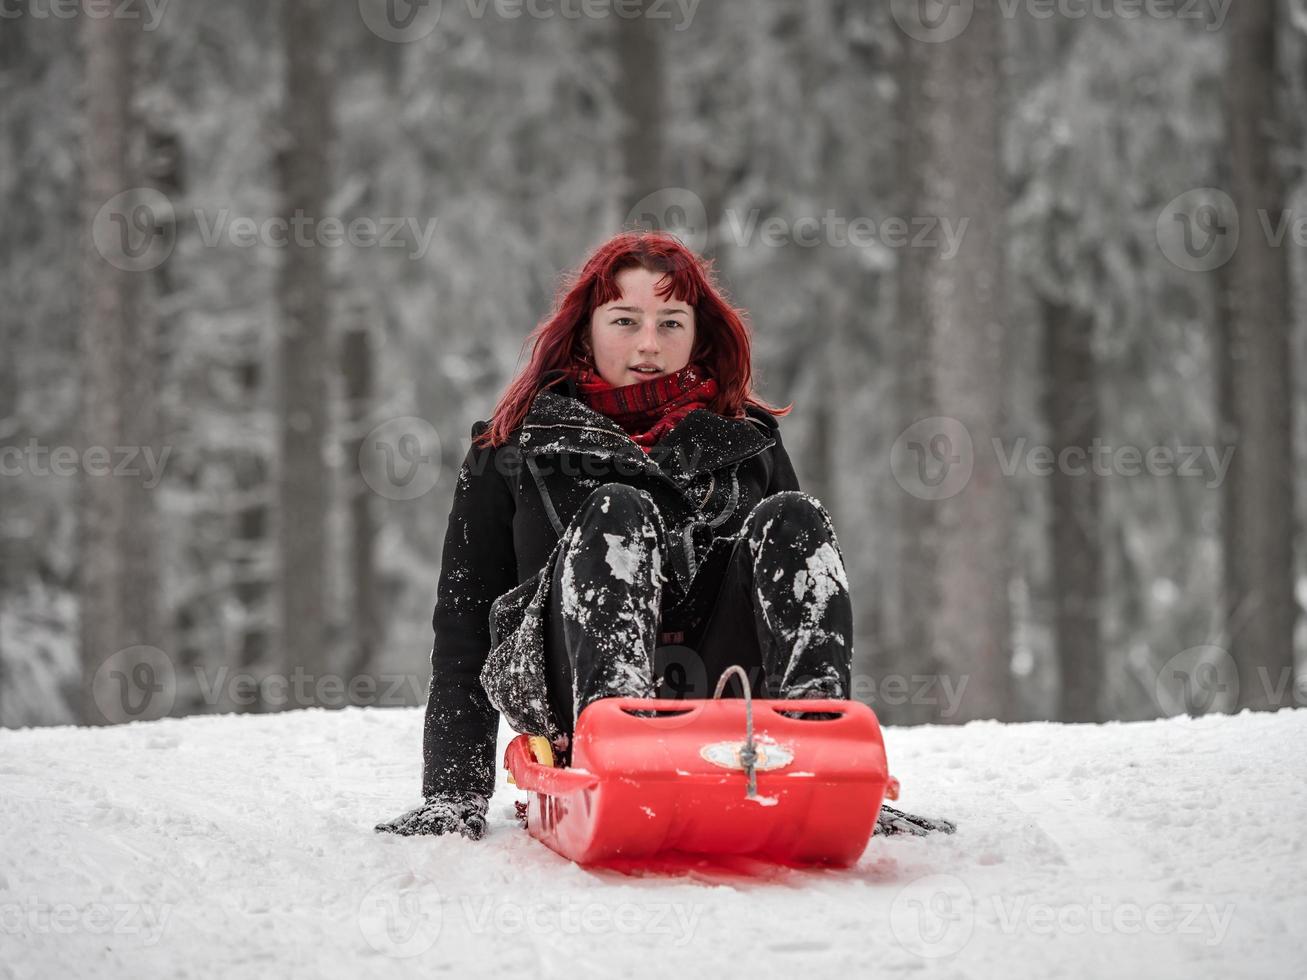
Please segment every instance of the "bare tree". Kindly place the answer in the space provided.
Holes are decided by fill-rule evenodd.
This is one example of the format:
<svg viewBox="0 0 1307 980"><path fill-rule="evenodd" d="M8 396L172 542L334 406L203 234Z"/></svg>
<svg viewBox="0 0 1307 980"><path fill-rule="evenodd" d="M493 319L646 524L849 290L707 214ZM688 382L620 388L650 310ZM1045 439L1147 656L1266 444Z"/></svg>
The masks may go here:
<svg viewBox="0 0 1307 980"><path fill-rule="evenodd" d="M623 117L621 148L627 185L626 206L631 207L645 196L666 186L665 148L666 102L663 72L663 37L665 22L658 14L663 6L648 0L641 0L636 7L630 7L631 13L614 19L615 28L614 47L618 73L617 94Z"/></svg>
<svg viewBox="0 0 1307 980"><path fill-rule="evenodd" d="M1068 722L1091 722L1103 720L1102 694L1104 669L1100 623L1102 600L1101 479L1092 472L1073 473L1064 467L1055 467L1051 479L1051 513L1049 539L1052 563L1055 640L1060 673L1058 718ZM1065 301L1040 296L1044 349L1044 411L1054 452L1075 448L1087 453L1100 428L1093 314Z"/></svg>
<svg viewBox="0 0 1307 980"><path fill-rule="evenodd" d="M1226 268L1221 399L1226 441L1236 446L1225 486L1223 538L1228 643L1239 670L1239 707L1262 708L1283 706L1275 691L1293 691L1293 632L1298 613L1293 591L1293 458L1287 250L1272 243L1263 227L1281 220L1286 204L1284 183L1275 161L1278 128L1276 107L1277 57L1276 28L1281 4L1245 2L1230 10L1226 93L1230 190L1239 214L1241 236Z"/></svg>
<svg viewBox="0 0 1307 980"><path fill-rule="evenodd" d="M331 668L326 629L325 574L330 479L324 457L328 415L327 370L330 342L328 252L310 236L292 236L285 250L279 285L281 317L280 376L281 447L279 481L279 539L281 563L281 650L288 670L300 669L316 681ZM329 5L323 0L282 0L282 25L286 72L283 118L284 141L278 159L285 220L315 226L324 219L331 186L329 153L332 143L331 88L326 67Z"/></svg>
<svg viewBox="0 0 1307 980"><path fill-rule="evenodd" d="M84 138L83 215L86 238L83 272L81 423L84 447L154 447L156 436L156 357L152 318L143 297L148 279L127 260L150 245L151 223L158 219L149 204L118 197L139 185L132 145L140 130L131 110L137 25L126 19L82 17L81 26L85 51L86 125ZM148 699L167 681L153 673L166 662L133 647L160 645L159 579L154 498L141 479L86 466L81 473L79 583L81 603L82 719L92 724L128 721L155 710ZM108 231L123 235L121 251L106 253L96 246L92 230L115 198L122 203L110 207ZM145 679L136 673L138 664L152 674ZM104 671L102 665L116 655L114 666ZM144 229L143 241L127 241Z"/></svg>
<svg viewBox="0 0 1307 980"><path fill-rule="evenodd" d="M352 680L371 671L381 639L378 612L378 589L374 554L377 533L376 497L359 473L357 464L372 415L374 352L366 310L357 310L342 343L341 369L345 382L346 412L351 433L344 450L349 478L347 495L350 524L350 578L353 591L352 615L353 647L347 678ZM351 684L351 691L360 690Z"/></svg>
<svg viewBox="0 0 1307 980"><path fill-rule="evenodd" d="M971 477L958 492L928 501L901 494L898 662L919 674L933 665L956 684L967 683L954 720L1008 716L1010 705L1008 578L1009 503L991 441L1002 432L1005 335L1003 228L1006 204L998 150L998 133L1002 107L1000 18L993 2L979 0L968 28L952 40L935 43L906 38L902 115L906 129L901 172L909 215L966 223L956 255L945 256L942 245L905 248L900 283L898 366L904 427L923 418L948 417L965 427L973 450L951 443L939 450L949 465L972 465ZM933 706L919 706L907 715L924 714Z"/></svg>

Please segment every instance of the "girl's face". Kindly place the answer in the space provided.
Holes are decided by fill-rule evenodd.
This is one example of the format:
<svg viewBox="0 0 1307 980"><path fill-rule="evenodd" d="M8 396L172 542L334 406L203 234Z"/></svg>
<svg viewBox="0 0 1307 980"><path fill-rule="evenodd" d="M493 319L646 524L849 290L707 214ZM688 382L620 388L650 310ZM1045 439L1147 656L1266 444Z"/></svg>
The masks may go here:
<svg viewBox="0 0 1307 980"><path fill-rule="evenodd" d="M657 295L655 287L666 277L639 266L619 272L616 282L621 292L620 298L593 310L588 336L597 372L604 381L620 387L675 373L688 366L695 341L695 314L691 305ZM650 371L636 370L647 366L655 369Z"/></svg>

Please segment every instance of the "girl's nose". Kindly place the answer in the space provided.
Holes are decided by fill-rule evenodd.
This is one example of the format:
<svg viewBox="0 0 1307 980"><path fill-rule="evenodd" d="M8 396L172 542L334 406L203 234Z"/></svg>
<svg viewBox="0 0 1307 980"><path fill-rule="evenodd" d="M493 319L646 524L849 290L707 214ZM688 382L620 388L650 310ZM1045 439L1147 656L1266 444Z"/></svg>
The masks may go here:
<svg viewBox="0 0 1307 980"><path fill-rule="evenodd" d="M657 322L651 324L647 324L641 329L639 337L639 349L642 351L656 351L658 348L658 339Z"/></svg>

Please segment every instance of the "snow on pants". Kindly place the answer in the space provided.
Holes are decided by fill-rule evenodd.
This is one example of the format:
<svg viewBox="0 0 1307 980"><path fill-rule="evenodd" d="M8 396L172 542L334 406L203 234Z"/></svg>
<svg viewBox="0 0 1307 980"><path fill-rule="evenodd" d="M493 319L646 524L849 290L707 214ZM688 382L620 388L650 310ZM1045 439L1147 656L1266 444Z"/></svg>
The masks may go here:
<svg viewBox="0 0 1307 980"><path fill-rule="evenodd" d="M753 508L735 538L717 538L685 595L677 595L669 569L669 537L660 512L649 493L621 483L607 483L592 492L566 529L552 569L553 580L545 616L545 666L550 702L560 724L569 735L581 710L594 700L612 696L710 698L723 671L735 663L746 669L754 696L776 698L849 697L853 647L851 603L844 564L829 515L816 499L800 491L785 491L766 498ZM741 696L738 680L730 681L723 694ZM659 647L660 634L677 642Z"/></svg>

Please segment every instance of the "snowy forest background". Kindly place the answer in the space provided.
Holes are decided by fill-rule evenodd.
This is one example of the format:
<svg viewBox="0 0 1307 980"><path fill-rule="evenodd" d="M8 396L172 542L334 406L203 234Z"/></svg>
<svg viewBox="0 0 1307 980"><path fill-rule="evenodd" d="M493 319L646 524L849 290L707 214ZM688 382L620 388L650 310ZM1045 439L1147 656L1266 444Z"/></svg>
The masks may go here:
<svg viewBox="0 0 1307 980"><path fill-rule="evenodd" d="M803 485L832 511L853 587L859 696L894 724L979 718L1099 720L1304 704L1301 542L1305 319L1307 8L1301 0L955 0L706 0L444 0L7 1L0 4L0 459L0 725L99 723L197 713L424 701L444 521L473 420L486 418L564 273L617 229L640 226L672 229L713 259L733 300L751 312L759 390L771 403L796 405L782 428ZM307 216L307 238L274 223Z"/></svg>

